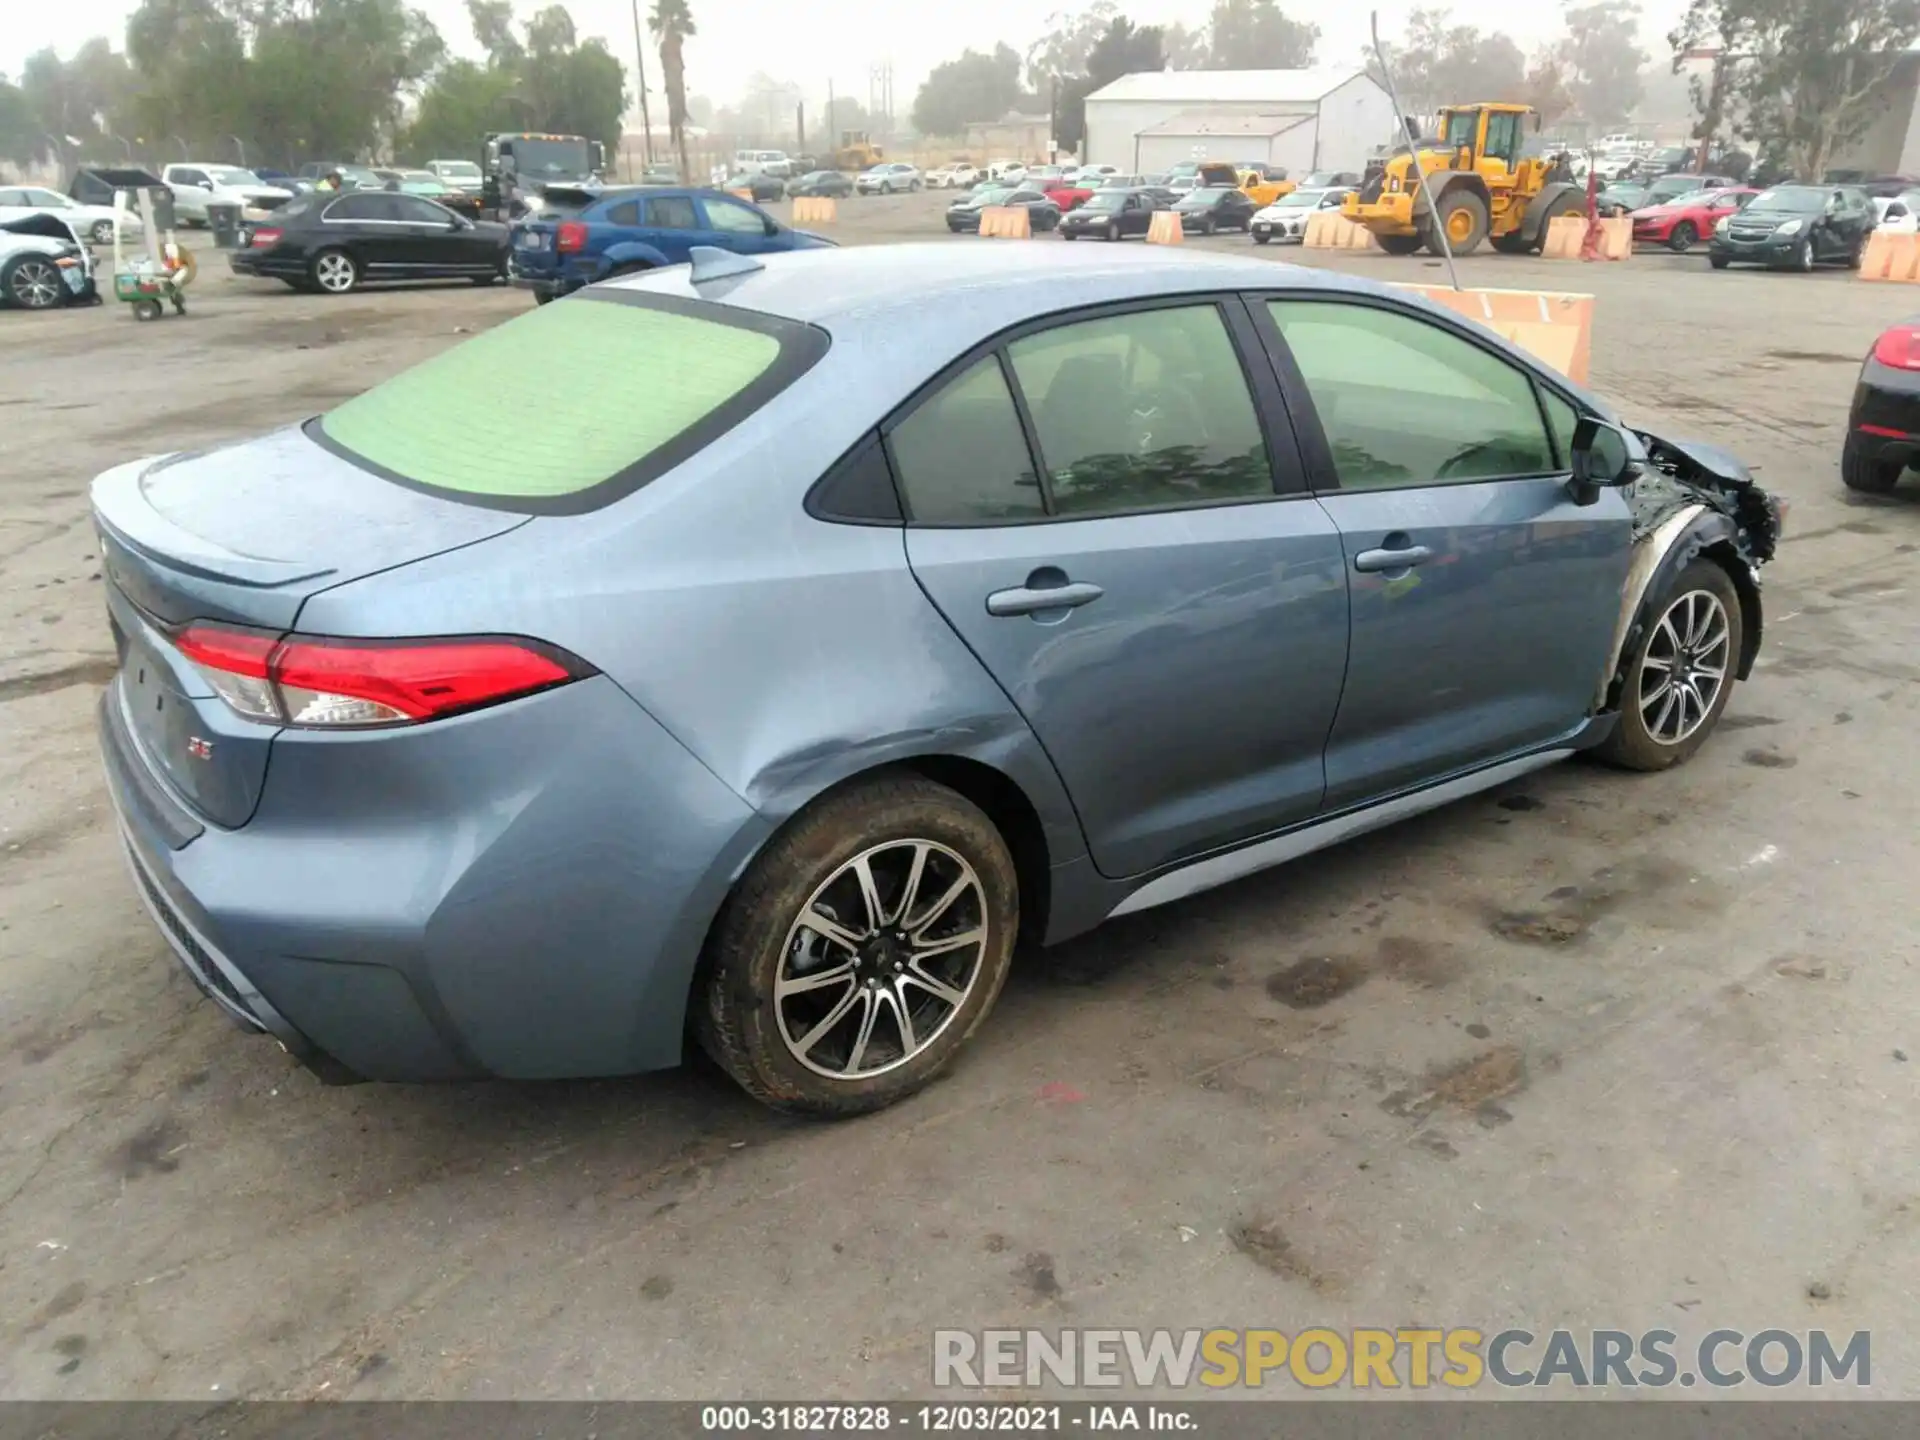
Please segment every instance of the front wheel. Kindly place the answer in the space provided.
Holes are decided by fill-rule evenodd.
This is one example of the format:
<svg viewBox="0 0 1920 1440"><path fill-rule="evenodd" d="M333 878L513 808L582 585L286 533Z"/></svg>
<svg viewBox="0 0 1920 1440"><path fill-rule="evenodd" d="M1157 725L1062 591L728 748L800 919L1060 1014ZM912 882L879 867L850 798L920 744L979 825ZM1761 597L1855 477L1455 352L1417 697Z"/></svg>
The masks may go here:
<svg viewBox="0 0 1920 1440"><path fill-rule="evenodd" d="M1791 261L1791 267L1798 273L1811 273L1815 266L1814 249L1810 238L1803 237L1794 250Z"/></svg>
<svg viewBox="0 0 1920 1440"><path fill-rule="evenodd" d="M99 245L112 245L115 235L115 225L113 221L107 220L101 220L94 223L90 231L90 238L93 243Z"/></svg>
<svg viewBox="0 0 1920 1440"><path fill-rule="evenodd" d="M1678 254L1686 254L1698 240L1698 233L1692 222L1680 221L1671 231L1667 243L1670 250Z"/></svg>
<svg viewBox="0 0 1920 1440"><path fill-rule="evenodd" d="M831 795L793 821L758 856L721 914L692 1005L702 1047L751 1095L774 1108L824 1117L844 1117L880 1109L922 1088L948 1066L993 1005L1008 971L1018 920L1018 882L1008 846L989 818L962 795L916 775L878 777Z"/></svg>
<svg viewBox="0 0 1920 1440"><path fill-rule="evenodd" d="M339 295L351 292L360 282L359 267L351 255L340 249L326 249L315 256L310 267L311 278L316 286L325 293Z"/></svg>
<svg viewBox="0 0 1920 1440"><path fill-rule="evenodd" d="M42 310L54 308L62 302L66 291L59 269L50 259L38 254L29 254L15 260L0 273L0 287L9 301L23 309Z"/></svg>
<svg viewBox="0 0 1920 1440"><path fill-rule="evenodd" d="M1710 267L1715 270L1727 270L1731 262L1728 256L1713 253L1709 258Z"/></svg>
<svg viewBox="0 0 1920 1440"><path fill-rule="evenodd" d="M1108 224L1105 233L1105 239L1109 242L1119 242L1122 233L1119 223L1115 221Z"/></svg>
<svg viewBox="0 0 1920 1440"><path fill-rule="evenodd" d="M1268 244L1270 238L1267 234L1255 233L1253 236L1254 243L1258 245L1264 245Z"/></svg>
<svg viewBox="0 0 1920 1440"><path fill-rule="evenodd" d="M1656 772L1685 762L1703 745L1726 707L1742 650L1743 624L1739 597L1729 573L1714 560L1696 558L1674 577L1647 611L1648 623L1632 643L1621 681L1618 725L1595 753L1601 760L1625 769Z"/></svg>
<svg viewBox="0 0 1920 1440"><path fill-rule="evenodd" d="M1378 235L1376 239L1382 250L1389 255L1402 256L1413 255L1421 249L1425 239L1417 233L1412 235Z"/></svg>

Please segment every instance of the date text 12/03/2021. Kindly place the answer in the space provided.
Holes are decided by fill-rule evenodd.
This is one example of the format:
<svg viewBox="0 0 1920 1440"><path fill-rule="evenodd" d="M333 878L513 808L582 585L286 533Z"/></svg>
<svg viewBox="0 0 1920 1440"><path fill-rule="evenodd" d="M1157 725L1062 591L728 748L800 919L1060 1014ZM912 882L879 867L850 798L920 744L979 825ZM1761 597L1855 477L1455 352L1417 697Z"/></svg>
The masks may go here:
<svg viewBox="0 0 1920 1440"><path fill-rule="evenodd" d="M1067 1405L960 1403L920 1404L843 1404L719 1405L701 1408L700 1429L714 1433L782 1432L814 1435L872 1433L893 1431L935 1433L1053 1433L1065 1431L1137 1431L1192 1434L1200 1429L1194 1414L1188 1407L1155 1403L1081 1403Z"/></svg>

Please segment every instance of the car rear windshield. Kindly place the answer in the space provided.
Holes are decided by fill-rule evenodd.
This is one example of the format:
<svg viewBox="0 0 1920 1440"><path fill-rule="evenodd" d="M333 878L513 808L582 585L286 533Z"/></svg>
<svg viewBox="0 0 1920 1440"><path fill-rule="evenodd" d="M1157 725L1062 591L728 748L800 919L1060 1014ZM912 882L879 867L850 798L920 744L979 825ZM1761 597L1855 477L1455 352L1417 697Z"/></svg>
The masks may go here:
<svg viewBox="0 0 1920 1440"><path fill-rule="evenodd" d="M824 333L806 325L728 306L632 291L586 292L523 314L386 381L309 423L308 434L339 455L399 483L483 505L529 513L575 513L596 508L664 474L748 416L817 362L828 346Z"/></svg>

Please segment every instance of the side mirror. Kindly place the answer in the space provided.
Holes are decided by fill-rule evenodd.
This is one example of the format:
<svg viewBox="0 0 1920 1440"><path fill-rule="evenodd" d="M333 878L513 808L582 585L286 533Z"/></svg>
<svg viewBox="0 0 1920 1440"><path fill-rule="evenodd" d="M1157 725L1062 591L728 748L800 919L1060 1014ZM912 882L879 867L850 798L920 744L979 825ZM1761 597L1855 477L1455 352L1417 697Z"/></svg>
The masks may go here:
<svg viewBox="0 0 1920 1440"><path fill-rule="evenodd" d="M771 237L777 236L780 232L780 227L776 221L770 218L766 218L763 222L766 236Z"/></svg>
<svg viewBox="0 0 1920 1440"><path fill-rule="evenodd" d="M1638 479L1643 467L1644 456L1638 443L1616 426L1583 414L1576 423L1570 454L1572 477L1569 494L1574 504L1584 506L1596 503L1601 489L1624 486Z"/></svg>

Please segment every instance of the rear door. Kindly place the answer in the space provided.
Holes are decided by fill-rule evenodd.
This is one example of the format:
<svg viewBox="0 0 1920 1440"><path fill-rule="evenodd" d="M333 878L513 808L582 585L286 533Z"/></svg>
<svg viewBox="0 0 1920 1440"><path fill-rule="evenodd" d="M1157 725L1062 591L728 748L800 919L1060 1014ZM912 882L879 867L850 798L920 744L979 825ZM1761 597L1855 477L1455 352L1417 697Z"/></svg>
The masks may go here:
<svg viewBox="0 0 1920 1440"><path fill-rule="evenodd" d="M909 519L907 556L923 589L1025 716L1066 782L1101 873L1127 877L1312 816L1323 790L1322 748L1337 705L1347 644L1347 587L1338 534L1325 511L1302 493L1298 453L1270 374L1245 366L1252 324L1237 298L1198 297L1038 321L1003 346L962 362L884 429Z"/></svg>
<svg viewBox="0 0 1920 1440"><path fill-rule="evenodd" d="M1609 488L1594 505L1578 506L1569 498L1567 454L1575 408L1503 354L1441 321L1386 301L1274 297L1260 307L1323 505L1340 531L1352 601L1352 638L1345 685L1326 751L1327 808L1344 808L1543 744L1581 727L1609 652L1631 547L1631 514L1621 492Z"/></svg>
<svg viewBox="0 0 1920 1440"><path fill-rule="evenodd" d="M643 223L648 232L644 238L663 254L668 263L686 263L691 245L703 242L703 220L691 197L682 195L648 197L644 203Z"/></svg>

